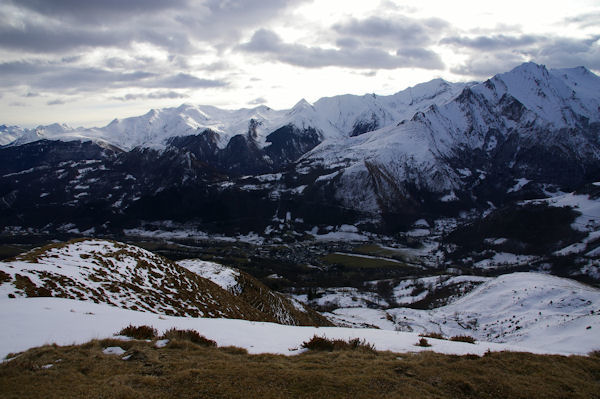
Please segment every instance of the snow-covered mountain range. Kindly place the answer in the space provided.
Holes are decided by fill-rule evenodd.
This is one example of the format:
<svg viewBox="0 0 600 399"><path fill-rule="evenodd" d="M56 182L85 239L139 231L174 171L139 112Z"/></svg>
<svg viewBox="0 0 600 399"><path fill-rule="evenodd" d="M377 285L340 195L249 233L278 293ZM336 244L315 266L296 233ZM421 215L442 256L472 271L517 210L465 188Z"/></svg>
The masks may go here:
<svg viewBox="0 0 600 399"><path fill-rule="evenodd" d="M39 140L92 140L99 143L106 143L124 150L130 150L136 147L164 149L170 138L197 134L209 129L217 134L219 147L224 148L233 136L249 132L254 140L261 146L267 145L266 139L269 134L284 126L293 125L300 129L315 128L323 139L341 139L390 125L411 117L417 112L425 110L433 104L441 104L455 96L467 85L450 83L439 78L388 96L369 94L363 96L345 95L320 99L311 105L304 98L289 110L275 110L263 105L251 109L229 110L208 106L185 104L175 108L153 109L141 116L114 120L103 128L72 128L64 124L56 124L29 129L3 126L0 131L0 145L20 145Z"/></svg>
<svg viewBox="0 0 600 399"><path fill-rule="evenodd" d="M502 220L515 220L513 209L547 206L551 201L526 202L570 193L594 201L600 168L600 78L584 67L550 70L540 64L528 63L481 83L450 83L437 79L388 96L367 95L324 98L312 104L302 100L290 110L277 111L264 106L234 111L185 104L176 108L153 110L143 116L114 121L103 128L74 129L58 124L31 130L2 126L2 143L11 143L0 148L0 226L7 235L20 231L75 231L102 234L140 227L144 223L177 225L208 232L268 234L285 230L303 235L310 231L322 232L331 226L352 225L357 229L391 234L409 229L421 218L432 224L444 218L487 217L487 229L502 211ZM548 251L556 251L581 239L569 226L578 216L560 210L566 239L555 238ZM511 231L502 230L492 237L510 239Z"/></svg>

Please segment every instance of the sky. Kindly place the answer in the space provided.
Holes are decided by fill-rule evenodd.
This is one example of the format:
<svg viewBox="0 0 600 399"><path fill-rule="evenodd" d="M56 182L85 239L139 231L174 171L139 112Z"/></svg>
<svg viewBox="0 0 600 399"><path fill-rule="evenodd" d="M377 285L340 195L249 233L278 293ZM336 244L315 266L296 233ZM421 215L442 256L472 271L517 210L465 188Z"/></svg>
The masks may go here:
<svg viewBox="0 0 600 399"><path fill-rule="evenodd" d="M104 126L113 119L144 114L151 108L173 107L184 103L211 105L226 109L249 108L263 104L275 109L287 109L303 98L311 103L324 96L373 93L389 95L416 84L440 77L450 81L481 81L530 60L554 69L583 65L597 73L600 69L600 0L510 0L496 1L474 0L422 0L418 1L374 0L114 0L92 1L70 0L1 0L0 5L0 124L30 127L58 122L75 127Z"/></svg>

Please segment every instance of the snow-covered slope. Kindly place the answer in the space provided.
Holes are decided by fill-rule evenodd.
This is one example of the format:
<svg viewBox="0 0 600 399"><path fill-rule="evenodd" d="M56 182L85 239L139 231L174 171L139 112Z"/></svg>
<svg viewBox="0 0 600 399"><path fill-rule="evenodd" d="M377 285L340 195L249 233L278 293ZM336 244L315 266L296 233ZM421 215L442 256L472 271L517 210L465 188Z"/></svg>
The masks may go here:
<svg viewBox="0 0 600 399"><path fill-rule="evenodd" d="M0 286L0 297L28 297L51 296L69 298L108 304L126 309L150 311L155 313L169 315L244 318L247 311L249 317L259 319L259 313L234 298L215 284L192 273L163 258L137 247L115 242L102 240L81 240L34 250L21 256L13 261L0 263L0 268L8 281Z"/></svg>
<svg viewBox="0 0 600 399"><path fill-rule="evenodd" d="M26 130L18 126L14 126L0 125L0 146L7 145L14 142L18 139L25 134Z"/></svg>
<svg viewBox="0 0 600 399"><path fill-rule="evenodd" d="M567 182L578 181L600 160L600 147L596 131L600 116L600 78L584 68L549 70L539 64L526 63L507 73L497 75L486 82L465 87L460 94L448 102L433 104L424 112L418 112L409 120L342 141L325 141L308 153L300 160L298 170L320 170L330 175L332 170L339 171L335 179L330 179L336 191L336 197L350 208L374 212L398 202L398 197L410 197L407 189L437 193L441 202L458 201L467 190L481 185L495 173L506 179L507 170L515 173L514 177L537 181ZM556 170L548 167L548 157L552 157ZM496 184L509 184L498 180ZM512 188L515 180L509 180Z"/></svg>
<svg viewBox="0 0 600 399"><path fill-rule="evenodd" d="M0 298L33 297L59 297L106 304L126 309L140 310L157 314L196 317L220 317L267 321L298 325L329 325L323 317L300 306L296 309L292 302L261 285L261 295L252 295L252 303L242 294L246 287L238 282L239 288L229 290L216 268L232 277L236 273L242 282L239 272L214 264L189 261L185 263L193 272L153 253L134 246L112 241L100 240L77 240L62 244L58 244L33 250L12 261L0 262ZM279 306L274 311L274 298ZM11 302L4 302L9 307Z"/></svg>
<svg viewBox="0 0 600 399"><path fill-rule="evenodd" d="M3 323L0 333L0 361L8 354L26 350L33 347L54 343L61 345L81 344L93 339L110 338L129 324L153 326L161 333L171 328L196 330L202 335L217 342L219 346L235 346L247 349L249 353L273 353L291 355L302 353L301 344L316 335L336 339L364 339L375 346L376 350L388 350L396 352L415 352L427 350L451 354L475 354L482 355L487 351L530 351L536 353L561 353L549 346L540 350L506 344L480 342L475 344L429 339L431 347L414 346L420 340L417 333L390 331L374 329L358 329L327 327L304 327L240 320L161 316L151 313L121 309L102 304L58 298L20 298L9 301L0 297L0 319ZM575 345L571 352L578 353L578 349Z"/></svg>
<svg viewBox="0 0 600 399"><path fill-rule="evenodd" d="M279 323L289 325L331 325L328 320L315 311L292 298L271 290L255 278L244 272L212 262L204 261L197 259L188 259L176 262L181 266L217 284L246 303L252 304Z"/></svg>
<svg viewBox="0 0 600 399"><path fill-rule="evenodd" d="M335 319L344 320L349 323L363 323L393 330L440 333L447 337L462 335L468 335L483 341L501 342L538 349L551 348L556 351L585 353L600 348L600 290L568 279L538 273L512 273L495 278L482 284L471 292L448 305L431 310L418 310L406 308L396 308L385 310L358 308L336 309L333 314Z"/></svg>
<svg viewBox="0 0 600 399"><path fill-rule="evenodd" d="M129 150L136 147L164 148L169 138L197 134L209 128L218 134L218 146L223 149L234 135L248 134L261 146L268 145L266 141L267 136L279 128L291 124L300 129L314 128L320 133L323 139L339 139L399 122L412 116L415 112L424 110L432 104L442 104L458 94L466 85L461 83L454 84L437 79L399 92L390 96L366 95L362 96L346 95L320 99L313 106L303 99L289 110L275 110L263 105L249 109L229 110L221 109L211 106L184 104L176 108L154 109L141 116L113 120L110 124L102 128L76 129L57 124L24 131L17 135L2 134L2 143L18 145L42 139L59 140L91 140L110 144L125 150Z"/></svg>

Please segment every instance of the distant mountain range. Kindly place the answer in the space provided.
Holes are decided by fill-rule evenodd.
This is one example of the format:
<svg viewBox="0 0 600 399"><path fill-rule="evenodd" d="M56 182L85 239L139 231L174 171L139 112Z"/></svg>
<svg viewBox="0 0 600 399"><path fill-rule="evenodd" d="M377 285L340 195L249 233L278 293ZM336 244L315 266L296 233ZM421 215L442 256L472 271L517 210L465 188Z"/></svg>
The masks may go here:
<svg viewBox="0 0 600 399"><path fill-rule="evenodd" d="M210 232L266 234L286 230L301 234L343 224L356 226L360 229L390 234L410 228L415 221L486 213L520 201L550 197L551 193L583 190L600 177L600 78L584 67L550 70L541 65L527 63L481 83L451 83L438 79L386 96L369 95L322 98L311 105L303 99L290 110L276 111L264 106L233 111L207 106L182 105L112 122L103 128L77 129L58 124L30 129L0 126L0 196L1 229L8 234L20 231L71 231L104 234L154 223L183 225Z"/></svg>

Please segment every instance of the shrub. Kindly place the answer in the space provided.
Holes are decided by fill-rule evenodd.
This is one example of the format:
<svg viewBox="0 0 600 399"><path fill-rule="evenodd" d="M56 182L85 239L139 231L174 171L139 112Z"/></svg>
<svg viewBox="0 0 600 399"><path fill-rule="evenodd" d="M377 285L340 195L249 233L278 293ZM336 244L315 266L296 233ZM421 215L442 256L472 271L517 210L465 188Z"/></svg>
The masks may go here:
<svg viewBox="0 0 600 399"><path fill-rule="evenodd" d="M463 342L474 344L475 343L475 339L473 337L466 335L461 335L457 336L454 336L450 338L450 341Z"/></svg>
<svg viewBox="0 0 600 399"><path fill-rule="evenodd" d="M416 346L425 347L429 347L432 346L430 345L426 338L421 338L417 344L414 345Z"/></svg>
<svg viewBox="0 0 600 399"><path fill-rule="evenodd" d="M441 333L432 332L429 332L425 333L419 334L419 336L424 337L430 338L439 339L443 340L446 339Z"/></svg>
<svg viewBox="0 0 600 399"><path fill-rule="evenodd" d="M314 335L310 340L302 343L301 347L307 349L317 351L333 351L356 350L371 352L375 352L375 348L373 344L368 343L363 339L355 338L348 341L340 339L330 339Z"/></svg>
<svg viewBox="0 0 600 399"><path fill-rule="evenodd" d="M151 339L155 338L157 335L157 330L150 326L145 325L139 326L134 326L130 324L130 325L126 327L119 331L118 335L120 335L142 340Z"/></svg>
<svg viewBox="0 0 600 399"><path fill-rule="evenodd" d="M180 330L173 328L168 330L162 335L161 339L178 340L189 341L196 344L203 346L211 347L215 347L218 345L215 341L208 339L201 335L195 330Z"/></svg>

